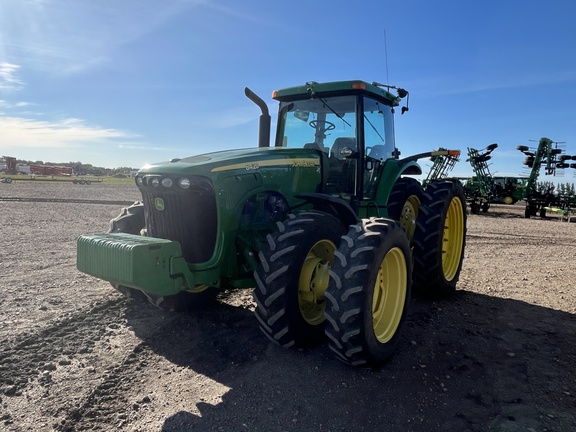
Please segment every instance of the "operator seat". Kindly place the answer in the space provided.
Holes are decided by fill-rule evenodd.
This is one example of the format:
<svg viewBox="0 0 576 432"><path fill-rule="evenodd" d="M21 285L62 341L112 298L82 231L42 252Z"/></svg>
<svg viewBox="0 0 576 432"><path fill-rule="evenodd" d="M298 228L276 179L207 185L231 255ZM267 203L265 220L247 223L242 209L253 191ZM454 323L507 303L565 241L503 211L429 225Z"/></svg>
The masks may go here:
<svg viewBox="0 0 576 432"><path fill-rule="evenodd" d="M335 139L330 151L329 166L330 173L328 180L328 186L338 193L349 193L350 186L354 184L353 180L355 169L356 160L347 160L345 156L341 154L342 149L348 148L355 152L357 151L356 139L353 137L340 137Z"/></svg>
<svg viewBox="0 0 576 432"><path fill-rule="evenodd" d="M357 151L356 139L353 137L340 137L335 139L333 144L331 150L330 156L342 160L346 157L341 155L341 150L345 148L349 148L355 152Z"/></svg>

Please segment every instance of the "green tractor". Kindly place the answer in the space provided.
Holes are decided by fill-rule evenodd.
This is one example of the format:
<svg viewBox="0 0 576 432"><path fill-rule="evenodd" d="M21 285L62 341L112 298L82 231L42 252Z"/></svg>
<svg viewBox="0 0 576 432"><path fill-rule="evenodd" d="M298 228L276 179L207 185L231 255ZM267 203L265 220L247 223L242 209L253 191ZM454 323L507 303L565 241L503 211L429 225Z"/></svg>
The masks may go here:
<svg viewBox="0 0 576 432"><path fill-rule="evenodd" d="M259 148L220 151L146 166L134 178L143 200L125 209L111 223L109 233L81 235L77 241L77 267L81 271L107 281L126 296L143 298L163 309L175 311L200 306L224 289L254 288L255 314L262 332L274 342L285 347L307 347L318 343L327 336L329 345L339 359L350 365L377 365L388 359L399 343L409 307L412 286L430 296L447 296L455 290L464 257L466 226L465 196L460 181L445 178L428 182L425 190L413 176L422 173L417 159L449 153L447 149L402 158L395 145L393 115L402 98L409 94L404 89L359 81L311 83L272 92L279 105L276 139L270 147L270 119L266 103L247 88L246 95L261 108Z"/></svg>

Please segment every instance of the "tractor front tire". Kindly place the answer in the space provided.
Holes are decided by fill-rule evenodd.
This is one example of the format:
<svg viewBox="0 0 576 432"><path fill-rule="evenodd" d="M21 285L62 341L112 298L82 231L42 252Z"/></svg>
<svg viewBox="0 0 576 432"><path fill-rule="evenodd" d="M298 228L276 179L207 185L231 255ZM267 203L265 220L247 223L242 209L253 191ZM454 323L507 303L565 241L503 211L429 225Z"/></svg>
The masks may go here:
<svg viewBox="0 0 576 432"><path fill-rule="evenodd" d="M123 208L118 216L111 220L108 233L127 233L137 235L141 235L141 230L145 228L144 207L143 202L136 201L131 206Z"/></svg>
<svg viewBox="0 0 576 432"><path fill-rule="evenodd" d="M329 281L329 272L344 229L337 218L329 214L317 211L304 211L296 214L289 214L285 221L277 223L278 230L267 236L267 244L259 254L260 264L255 273L256 287L254 294L256 305L255 315L262 331L270 340L284 347L304 347L316 345L324 338L324 311L326 304L325 294Z"/></svg>
<svg viewBox="0 0 576 432"><path fill-rule="evenodd" d="M462 185L456 180L442 180L429 183L425 191L417 225L413 248L414 270L413 276L415 290L427 296L439 298L449 296L455 291L457 282L461 271L464 254L466 237L466 201Z"/></svg>
<svg viewBox="0 0 576 432"><path fill-rule="evenodd" d="M411 295L411 254L409 241L401 225L393 220L381 218L370 218L351 226L348 233L343 237L339 248L335 255L335 261L330 273L331 279L326 296L329 302L325 312L327 321L326 332L329 339L329 346L339 360L353 366L367 365L372 366L384 363L394 352L401 338L401 331L406 317Z"/></svg>
<svg viewBox="0 0 576 432"><path fill-rule="evenodd" d="M218 293L217 289L211 288L207 288L196 293L188 292L181 292L174 295L164 296L159 296L147 293L137 289L117 284L111 284L114 288L128 298L132 298L138 301L147 301L162 310L170 312L181 312L204 306L214 301ZM110 221L109 233L127 233L137 235L143 235L145 227L144 208L143 203L137 201L129 207L123 208L120 214L115 218Z"/></svg>

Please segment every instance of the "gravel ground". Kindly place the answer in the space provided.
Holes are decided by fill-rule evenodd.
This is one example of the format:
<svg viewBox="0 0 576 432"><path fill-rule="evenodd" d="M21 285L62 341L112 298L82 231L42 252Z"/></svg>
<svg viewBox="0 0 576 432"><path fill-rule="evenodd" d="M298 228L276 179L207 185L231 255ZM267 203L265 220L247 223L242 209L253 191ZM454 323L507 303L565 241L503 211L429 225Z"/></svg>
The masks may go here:
<svg viewBox="0 0 576 432"><path fill-rule="evenodd" d="M83 185L41 182L0 184L1 249L0 258L0 431L313 431L489 431L566 432L576 430L576 268L574 264L576 224L559 221L558 217L523 219L523 206L493 206L487 214L469 215L466 255L457 293L450 299L434 302L414 297L400 348L393 358L380 369L351 369L335 359L325 344L310 350L285 350L270 343L258 330L250 289L225 293L215 307L189 314L169 314L122 297L106 283L75 270L76 236L105 230L122 206L140 198L135 186Z"/></svg>

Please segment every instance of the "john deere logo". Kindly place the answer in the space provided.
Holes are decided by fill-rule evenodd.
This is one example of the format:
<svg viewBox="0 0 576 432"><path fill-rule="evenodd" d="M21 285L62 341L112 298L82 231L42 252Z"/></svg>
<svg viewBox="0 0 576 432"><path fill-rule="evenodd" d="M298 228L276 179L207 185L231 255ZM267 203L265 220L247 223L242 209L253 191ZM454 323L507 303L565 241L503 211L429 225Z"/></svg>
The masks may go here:
<svg viewBox="0 0 576 432"><path fill-rule="evenodd" d="M154 203L156 210L160 211L164 211L165 209L165 204L162 198L155 198Z"/></svg>

